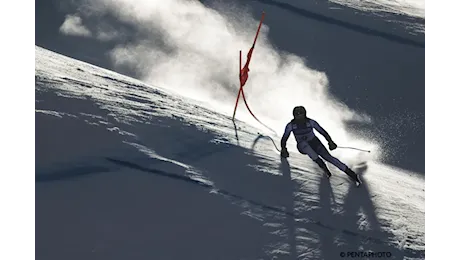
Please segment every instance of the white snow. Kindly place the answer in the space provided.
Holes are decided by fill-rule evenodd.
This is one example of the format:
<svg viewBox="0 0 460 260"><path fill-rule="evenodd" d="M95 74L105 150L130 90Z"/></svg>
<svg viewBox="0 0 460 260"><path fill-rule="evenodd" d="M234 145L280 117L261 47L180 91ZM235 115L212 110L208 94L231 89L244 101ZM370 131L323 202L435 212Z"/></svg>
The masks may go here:
<svg viewBox="0 0 460 260"><path fill-rule="evenodd" d="M358 9L370 12L385 12L397 14L401 14L421 18L425 18L425 0L379 0L375 1L365 0L330 0L330 1Z"/></svg>
<svg viewBox="0 0 460 260"><path fill-rule="evenodd" d="M383 165L350 149L339 157L362 175L364 185L359 188L353 186L346 175L329 165L334 175L328 181L314 163L291 147L289 159L281 160L271 141L257 135L264 130L241 120L233 124L230 117L216 112L200 103L122 75L36 47L36 107L36 257L42 259L353 259L339 256L341 252L389 252L394 259L421 259L424 255L425 245L424 218L425 212L424 179L417 174Z"/></svg>

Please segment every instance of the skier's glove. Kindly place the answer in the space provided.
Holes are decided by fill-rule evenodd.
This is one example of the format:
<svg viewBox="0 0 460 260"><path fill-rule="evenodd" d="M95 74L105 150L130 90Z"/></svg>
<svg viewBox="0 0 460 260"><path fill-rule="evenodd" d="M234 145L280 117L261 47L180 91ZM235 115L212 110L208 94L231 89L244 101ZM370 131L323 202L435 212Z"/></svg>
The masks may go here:
<svg viewBox="0 0 460 260"><path fill-rule="evenodd" d="M288 154L287 148L282 148L281 153L281 157L285 158L289 157L289 152Z"/></svg>
<svg viewBox="0 0 460 260"><path fill-rule="evenodd" d="M332 141L328 142L329 150L331 150L331 151L337 148L337 145L331 140Z"/></svg>

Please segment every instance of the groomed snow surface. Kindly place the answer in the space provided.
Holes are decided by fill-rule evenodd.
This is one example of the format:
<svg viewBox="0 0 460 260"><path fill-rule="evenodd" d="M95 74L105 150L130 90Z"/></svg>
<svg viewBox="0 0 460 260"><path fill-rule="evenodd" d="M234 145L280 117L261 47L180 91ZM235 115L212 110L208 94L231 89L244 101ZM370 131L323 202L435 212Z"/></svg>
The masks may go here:
<svg viewBox="0 0 460 260"><path fill-rule="evenodd" d="M111 259L375 259L424 259L425 237L424 179L417 174L389 167L363 158L361 162L351 165L362 177L364 184L359 188L354 187L346 175L330 165L333 175L329 181L313 161L292 149L289 159L280 159L270 139L259 135L260 129L241 121L232 122L231 117L214 112L199 103L122 75L36 47L36 259ZM380 253L375 257L356 256L369 252ZM273 138L279 147L279 138Z"/></svg>

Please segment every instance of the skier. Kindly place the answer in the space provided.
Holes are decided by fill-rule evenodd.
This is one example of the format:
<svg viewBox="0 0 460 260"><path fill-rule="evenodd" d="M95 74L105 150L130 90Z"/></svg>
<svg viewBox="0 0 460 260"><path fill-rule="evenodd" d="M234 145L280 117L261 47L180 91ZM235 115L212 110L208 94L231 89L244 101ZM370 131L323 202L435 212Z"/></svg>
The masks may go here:
<svg viewBox="0 0 460 260"><path fill-rule="evenodd" d="M293 110L294 119L289 122L286 126L284 134L281 140L281 156L285 158L290 156L285 145L292 131L297 142L297 149L302 154L306 154L324 170L329 179L332 175L324 162L319 156L337 167L351 178L356 184L358 186L362 183L358 175L338 159L332 156L327 150L318 138L314 134L313 129L315 129L326 138L330 150L335 150L337 146L326 131L314 120L306 117L306 109L302 106L296 106Z"/></svg>

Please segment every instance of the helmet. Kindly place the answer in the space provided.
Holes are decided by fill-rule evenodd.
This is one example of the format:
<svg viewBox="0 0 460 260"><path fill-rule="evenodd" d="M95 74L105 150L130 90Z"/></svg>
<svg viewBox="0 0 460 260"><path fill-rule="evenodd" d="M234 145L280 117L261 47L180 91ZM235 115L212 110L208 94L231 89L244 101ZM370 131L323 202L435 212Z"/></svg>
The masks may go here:
<svg viewBox="0 0 460 260"><path fill-rule="evenodd" d="M306 109L302 106L296 106L293 110L293 116L295 117L301 115L305 116L306 118Z"/></svg>

